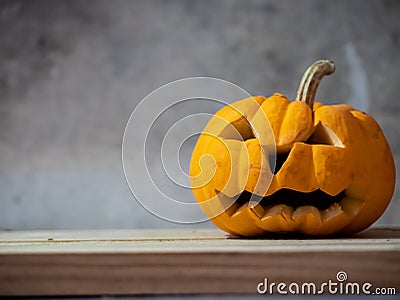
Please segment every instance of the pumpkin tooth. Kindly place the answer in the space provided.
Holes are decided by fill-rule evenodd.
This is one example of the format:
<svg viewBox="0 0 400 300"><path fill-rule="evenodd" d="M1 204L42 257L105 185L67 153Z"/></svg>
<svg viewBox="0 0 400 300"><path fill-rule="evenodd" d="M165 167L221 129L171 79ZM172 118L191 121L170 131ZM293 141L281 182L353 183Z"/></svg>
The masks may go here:
<svg viewBox="0 0 400 300"><path fill-rule="evenodd" d="M322 217L320 211L316 207L312 206L300 206L293 212L292 217L296 224L299 229L299 232L312 235L317 234L321 227L322 221Z"/></svg>
<svg viewBox="0 0 400 300"><path fill-rule="evenodd" d="M258 217L260 219L262 218L265 212L264 208L262 206L259 202L255 201L250 201L248 205L249 207Z"/></svg>
<svg viewBox="0 0 400 300"><path fill-rule="evenodd" d="M329 235L334 233L341 229L345 228L353 219L353 217L348 215L344 212L343 207L338 203L333 203L328 209L321 211L323 224L322 224L320 232L318 232L318 235Z"/></svg>
<svg viewBox="0 0 400 300"><path fill-rule="evenodd" d="M264 214L261 219L260 225L259 226L265 230L269 232L289 232L294 230L295 224L292 219L293 208L289 206L283 204L279 204L269 208L265 210Z"/></svg>
<svg viewBox="0 0 400 300"><path fill-rule="evenodd" d="M275 205L267 209L266 208L263 216L262 219L266 219L272 217L273 217L276 215L281 215L284 220L285 218L285 221L290 221L292 218L293 208L284 204L278 204L280 205Z"/></svg>
<svg viewBox="0 0 400 300"><path fill-rule="evenodd" d="M251 236L265 234L265 231L259 225L259 220L255 215L252 210L249 206L249 202L247 202L243 204L237 210L230 218L230 219L232 223L230 224L235 224L235 226L240 227L240 231L243 232L247 232L246 234L242 234L242 235Z"/></svg>
<svg viewBox="0 0 400 300"><path fill-rule="evenodd" d="M231 216L235 214L240 208L240 205L239 204L235 202L235 203L231 205L228 209L226 209L224 213L225 213L229 216Z"/></svg>
<svg viewBox="0 0 400 300"><path fill-rule="evenodd" d="M322 222L326 222L333 218L334 218L340 214L344 213L344 212L341 205L338 203L334 203L327 209L320 211L322 216Z"/></svg>
<svg viewBox="0 0 400 300"><path fill-rule="evenodd" d="M210 208L219 205L221 209L225 209L216 217L211 219L211 221L222 229L232 234L240 235L245 236L252 236L261 235L263 232L263 230L259 228L254 224L247 221L249 217L248 210L249 209L245 209L248 204L247 202L243 204L228 196L216 190L217 196L220 201L212 203ZM207 210L207 207L202 206L203 210L207 213L214 213L213 215L217 215L214 212Z"/></svg>
<svg viewBox="0 0 400 300"><path fill-rule="evenodd" d="M294 220L301 218L304 216L312 214L314 216L322 221L320 212L316 207L309 205L305 206L301 206L296 209L293 213L292 216Z"/></svg>
<svg viewBox="0 0 400 300"><path fill-rule="evenodd" d="M232 217L240 214L245 210L249 208L249 203L247 202L241 205L239 205L239 206L236 210L232 215Z"/></svg>
<svg viewBox="0 0 400 300"><path fill-rule="evenodd" d="M364 201L356 198L348 197L350 196L346 196L341 200L340 204L342 208L347 215L351 215L354 216L358 214L364 204Z"/></svg>

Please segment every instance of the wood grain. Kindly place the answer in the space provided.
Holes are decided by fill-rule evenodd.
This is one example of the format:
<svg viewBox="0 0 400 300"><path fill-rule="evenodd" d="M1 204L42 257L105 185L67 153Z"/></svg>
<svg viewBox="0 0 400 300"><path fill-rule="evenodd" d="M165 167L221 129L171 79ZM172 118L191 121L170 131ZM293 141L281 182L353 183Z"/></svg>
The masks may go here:
<svg viewBox="0 0 400 300"><path fill-rule="evenodd" d="M257 293L257 284L266 277L271 282L313 282L317 284L336 279L337 271L345 271L350 282L370 282L375 287L394 287L400 292L400 229L387 229L382 228L370 230L350 238L320 239L279 238L261 239L240 239L226 235L219 230L103 231L28 231L18 232L8 231L0 232L0 296L27 295L90 295L194 293Z"/></svg>

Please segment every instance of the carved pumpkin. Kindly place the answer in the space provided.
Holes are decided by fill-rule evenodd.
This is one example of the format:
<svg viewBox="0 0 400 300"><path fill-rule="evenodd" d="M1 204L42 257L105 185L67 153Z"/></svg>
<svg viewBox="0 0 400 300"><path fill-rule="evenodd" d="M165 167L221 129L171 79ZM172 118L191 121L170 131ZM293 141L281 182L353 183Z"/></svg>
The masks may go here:
<svg viewBox="0 0 400 300"><path fill-rule="evenodd" d="M297 232L307 235L328 235L336 233L353 233L363 230L376 221L386 208L393 194L395 179L394 161L389 146L377 122L369 115L344 104L325 106L320 103L314 103L315 93L321 78L334 72L334 63L325 60L315 62L306 72L301 81L296 101L290 102L284 95L276 94L268 98L257 96L245 99L224 107L212 117L199 138L193 152L190 166L192 190L197 201L209 219L218 227L232 234L246 236L258 236L273 232Z"/></svg>

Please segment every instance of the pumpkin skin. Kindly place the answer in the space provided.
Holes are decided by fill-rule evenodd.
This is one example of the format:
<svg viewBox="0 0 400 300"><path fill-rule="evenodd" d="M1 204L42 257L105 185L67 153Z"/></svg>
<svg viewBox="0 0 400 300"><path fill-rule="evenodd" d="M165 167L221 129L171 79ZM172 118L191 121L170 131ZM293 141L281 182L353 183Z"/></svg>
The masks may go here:
<svg viewBox="0 0 400 300"><path fill-rule="evenodd" d="M190 167L192 190L197 201L208 218L217 226L228 233L244 236L258 236L270 233L295 232L307 235L321 236L339 233L348 234L360 231L368 227L379 218L386 208L394 192L395 170L392 153L380 127L371 116L345 104L325 106L320 103L314 103L315 91L321 77L333 72L329 61L318 61L309 68L308 80L303 78L297 97L307 101L289 101L284 95L276 94L268 98L257 96L241 100L223 108L212 117L200 136L193 151ZM274 151L283 166L273 172L269 158ZM270 126L266 126L262 119L268 119ZM304 86L310 90L310 81L312 90L304 91ZM328 73L326 66L331 68Z"/></svg>

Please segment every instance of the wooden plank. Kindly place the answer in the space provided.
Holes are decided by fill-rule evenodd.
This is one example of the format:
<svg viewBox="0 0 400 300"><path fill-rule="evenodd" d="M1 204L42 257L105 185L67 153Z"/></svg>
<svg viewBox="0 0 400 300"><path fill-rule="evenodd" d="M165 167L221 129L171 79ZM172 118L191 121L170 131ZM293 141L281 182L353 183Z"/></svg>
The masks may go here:
<svg viewBox="0 0 400 300"><path fill-rule="evenodd" d="M57 241L97 241L101 240L110 241L129 241L152 240L158 239L163 240L199 239L225 239L227 234L222 231L215 229L195 229L173 230L169 229L155 230L143 229L145 230L49 230L32 230L20 231L6 230L0 231L0 242L41 241L39 242L51 240Z"/></svg>
<svg viewBox="0 0 400 300"><path fill-rule="evenodd" d="M375 228L350 238L320 239L277 238L263 239L240 239L229 236L217 230L103 231L28 231L18 232L8 231L0 232L0 295L6 296L39 295L79 295L201 293L257 293L257 284L267 278L271 282L299 283L312 282L318 285L329 280L336 280L337 271L345 271L348 276L348 281L361 283L370 282L375 287L393 287L400 292L400 229Z"/></svg>

